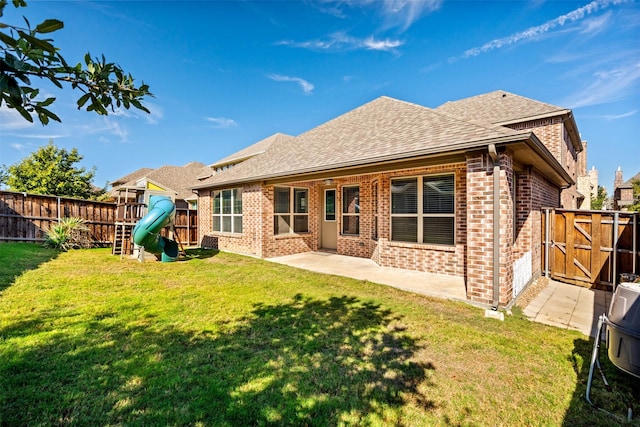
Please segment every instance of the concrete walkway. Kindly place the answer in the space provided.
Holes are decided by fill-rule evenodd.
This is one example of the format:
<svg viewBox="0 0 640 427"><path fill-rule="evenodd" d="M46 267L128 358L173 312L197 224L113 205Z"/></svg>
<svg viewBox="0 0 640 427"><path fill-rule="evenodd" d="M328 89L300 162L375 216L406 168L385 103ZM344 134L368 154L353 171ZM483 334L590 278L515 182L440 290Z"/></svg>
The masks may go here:
<svg viewBox="0 0 640 427"><path fill-rule="evenodd" d="M524 310L524 314L529 318L534 321L558 327L577 330L588 336L595 337L599 315L608 312L612 293L600 290L593 290L578 286L550 280L547 286L528 305Z"/></svg>
<svg viewBox="0 0 640 427"><path fill-rule="evenodd" d="M310 252L272 258L267 260L312 271L354 278L387 285L411 292L452 300L467 301L464 278L378 266L373 260L321 252ZM595 290L549 280L548 284L524 310L524 314L533 321L567 329L577 330L588 336L595 336L599 316L608 311L611 298L611 292Z"/></svg>

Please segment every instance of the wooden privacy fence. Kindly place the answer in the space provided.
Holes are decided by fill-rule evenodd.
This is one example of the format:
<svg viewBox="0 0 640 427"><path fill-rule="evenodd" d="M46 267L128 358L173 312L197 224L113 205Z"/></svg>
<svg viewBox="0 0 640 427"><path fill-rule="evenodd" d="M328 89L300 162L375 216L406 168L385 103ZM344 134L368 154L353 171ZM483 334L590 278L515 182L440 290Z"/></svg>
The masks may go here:
<svg viewBox="0 0 640 427"><path fill-rule="evenodd" d="M47 231L62 218L69 217L79 217L84 219L88 227L91 240L97 245L111 245L114 239L117 205L113 203L52 196L0 191L0 241L44 242ZM197 244L197 211L177 208L174 222L175 230L182 244L188 246Z"/></svg>
<svg viewBox="0 0 640 427"><path fill-rule="evenodd" d="M0 191L0 241L11 241L40 242L44 241L46 232L62 218L69 217L76 217L83 218L86 222L91 240L98 245L108 245L113 237L115 218L115 205L111 203L44 195Z"/></svg>
<svg viewBox="0 0 640 427"><path fill-rule="evenodd" d="M543 270L547 276L557 280L583 286L607 289L616 288L620 274L627 273L638 274L640 267L640 254L638 246L640 239L640 214L631 212L607 211L588 211L566 210L548 208L543 210L542 220Z"/></svg>

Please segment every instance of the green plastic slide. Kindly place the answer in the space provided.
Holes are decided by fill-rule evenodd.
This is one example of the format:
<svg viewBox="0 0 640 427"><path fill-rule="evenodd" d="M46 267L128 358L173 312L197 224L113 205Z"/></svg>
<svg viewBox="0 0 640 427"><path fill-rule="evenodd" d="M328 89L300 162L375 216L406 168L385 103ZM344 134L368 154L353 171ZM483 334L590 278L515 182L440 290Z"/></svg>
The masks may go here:
<svg viewBox="0 0 640 427"><path fill-rule="evenodd" d="M144 247L145 251L161 256L162 262L171 262L176 260L178 255L178 245L176 241L167 238L160 235L161 230L165 227L169 225L174 221L176 208L174 204L169 197L163 196L151 195L149 201L148 212L143 218L139 220L133 230L133 239L135 244Z"/></svg>

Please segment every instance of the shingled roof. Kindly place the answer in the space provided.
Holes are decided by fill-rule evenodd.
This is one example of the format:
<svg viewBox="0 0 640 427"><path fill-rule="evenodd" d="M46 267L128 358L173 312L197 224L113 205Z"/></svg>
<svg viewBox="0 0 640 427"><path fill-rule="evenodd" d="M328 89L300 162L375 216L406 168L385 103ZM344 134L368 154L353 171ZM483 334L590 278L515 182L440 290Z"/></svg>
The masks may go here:
<svg viewBox="0 0 640 427"><path fill-rule="evenodd" d="M633 177L626 181L621 185L617 188L633 188L633 183L636 181L640 181L640 172L633 176Z"/></svg>
<svg viewBox="0 0 640 427"><path fill-rule="evenodd" d="M152 181L153 183L162 187L176 192L176 199L184 200L193 197L190 187L197 181L197 177L202 171L205 165L199 162L191 162L183 166L176 166L166 165L156 169L144 168L138 170L131 174L112 182L112 186L114 186L114 190L119 186L130 186L135 187L140 180L145 179ZM126 178L130 179L123 181Z"/></svg>
<svg viewBox="0 0 640 427"><path fill-rule="evenodd" d="M436 108L436 111L452 115L468 121L481 122L500 125L531 120L537 118L567 114L571 111L567 109L544 103L507 92L500 90L460 100L448 102Z"/></svg>
<svg viewBox="0 0 640 427"><path fill-rule="evenodd" d="M110 182L110 185L113 187L124 185L126 183L134 181L134 182L143 177L154 169L150 168L141 168L125 176Z"/></svg>
<svg viewBox="0 0 640 427"><path fill-rule="evenodd" d="M524 97L501 90L496 91L446 103L436 108L436 111L458 117L466 121L504 126L552 117L562 117L565 122L572 144L577 152L581 152L584 148L571 110Z"/></svg>
<svg viewBox="0 0 640 427"><path fill-rule="evenodd" d="M503 127L473 123L415 104L383 96L329 121L294 138L277 135L266 152L242 162L203 181L194 188L204 188L226 184L294 176L311 172L330 171L342 168L396 160L409 159L414 157L466 149L478 144L486 144L490 141L525 140L531 133L516 131Z"/></svg>
<svg viewBox="0 0 640 427"><path fill-rule="evenodd" d="M273 142L280 138L293 138L292 136L280 133L276 133L243 149L228 156L208 166L212 168L222 167L230 164L234 164L245 160L256 155L263 153L270 147Z"/></svg>

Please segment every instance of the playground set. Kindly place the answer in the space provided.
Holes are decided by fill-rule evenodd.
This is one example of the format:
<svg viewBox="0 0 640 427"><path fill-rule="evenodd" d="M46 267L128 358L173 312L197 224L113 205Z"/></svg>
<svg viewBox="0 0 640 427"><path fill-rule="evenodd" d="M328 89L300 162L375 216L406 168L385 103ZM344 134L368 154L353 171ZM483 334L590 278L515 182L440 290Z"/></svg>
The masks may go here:
<svg viewBox="0 0 640 427"><path fill-rule="evenodd" d="M146 253L150 253L163 262L171 262L177 260L180 254L184 254L184 250L175 232L174 223L176 208L174 200L175 195L167 192L147 189L138 187L122 187L118 189L116 223L113 241L112 254L122 256L127 255L137 258L140 262L144 262Z"/></svg>

